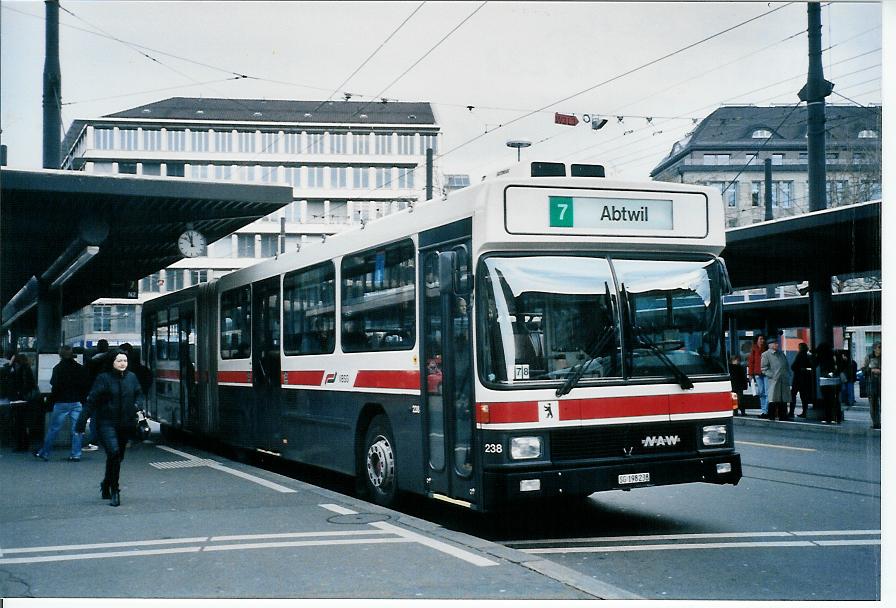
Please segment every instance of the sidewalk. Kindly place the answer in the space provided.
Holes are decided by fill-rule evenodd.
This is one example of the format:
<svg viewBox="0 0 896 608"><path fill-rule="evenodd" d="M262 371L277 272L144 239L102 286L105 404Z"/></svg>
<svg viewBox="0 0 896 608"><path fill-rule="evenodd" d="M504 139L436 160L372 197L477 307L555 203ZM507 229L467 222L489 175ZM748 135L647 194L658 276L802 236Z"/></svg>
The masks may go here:
<svg viewBox="0 0 896 608"><path fill-rule="evenodd" d="M871 429L870 407L867 399L856 397L856 404L850 408L843 408L844 420L840 425L821 424L821 407L810 407L807 418L795 417L791 420L781 421L759 418L761 410L757 408L746 410L746 415L742 416L735 412L734 421L735 425L757 426L772 425L778 425L796 427L804 430L855 435L864 435L880 437L881 429ZM797 414L802 411L802 406L798 403L796 409Z"/></svg>

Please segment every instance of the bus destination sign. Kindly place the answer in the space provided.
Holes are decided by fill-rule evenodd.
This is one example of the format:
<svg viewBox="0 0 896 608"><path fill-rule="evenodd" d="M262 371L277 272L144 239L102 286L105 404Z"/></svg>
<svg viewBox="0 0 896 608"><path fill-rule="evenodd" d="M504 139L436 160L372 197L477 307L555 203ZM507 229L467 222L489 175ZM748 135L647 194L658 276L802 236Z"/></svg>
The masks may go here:
<svg viewBox="0 0 896 608"><path fill-rule="evenodd" d="M549 196L549 227L554 228L572 228L606 230L613 231L621 229L660 230L674 230L672 200L554 196Z"/></svg>

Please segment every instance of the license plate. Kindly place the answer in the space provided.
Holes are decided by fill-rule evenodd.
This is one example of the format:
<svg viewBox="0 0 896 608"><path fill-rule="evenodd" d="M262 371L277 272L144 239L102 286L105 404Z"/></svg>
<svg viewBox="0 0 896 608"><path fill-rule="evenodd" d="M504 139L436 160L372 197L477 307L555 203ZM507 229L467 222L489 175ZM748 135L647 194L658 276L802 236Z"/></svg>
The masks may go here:
<svg viewBox="0 0 896 608"><path fill-rule="evenodd" d="M624 474L618 476L618 484L629 484L649 482L650 480L650 473L644 472L646 473Z"/></svg>

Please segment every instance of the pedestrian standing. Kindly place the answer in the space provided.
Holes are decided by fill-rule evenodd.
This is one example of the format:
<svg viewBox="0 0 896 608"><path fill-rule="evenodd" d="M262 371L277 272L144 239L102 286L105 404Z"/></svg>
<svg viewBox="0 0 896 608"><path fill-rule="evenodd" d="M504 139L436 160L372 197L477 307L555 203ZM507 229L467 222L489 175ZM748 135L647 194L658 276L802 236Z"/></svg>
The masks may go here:
<svg viewBox="0 0 896 608"><path fill-rule="evenodd" d="M95 417L99 439L106 453L106 463L105 474L101 484L101 496L105 499L110 499L110 505L116 507L120 505L120 489L119 482L121 466L127 442L133 435L138 411L142 410L142 392L136 375L127 370L128 360L126 354L120 352L114 355L112 372L102 372L94 382L86 401L86 406L82 412L77 424L77 431L84 432L88 418Z"/></svg>
<svg viewBox="0 0 896 608"><path fill-rule="evenodd" d="M881 380L882 346L881 342L875 342L872 347L872 351L866 357L863 364L863 370L864 380L867 384L867 393L869 401L872 424L872 429L881 429Z"/></svg>
<svg viewBox="0 0 896 608"><path fill-rule="evenodd" d="M849 350L839 350L837 354L841 380L840 393L840 403L848 409L855 405L855 392L854 388L857 377L857 363L852 359Z"/></svg>
<svg viewBox="0 0 896 608"><path fill-rule="evenodd" d="M807 343L801 342L798 346L798 351L791 366L792 374L792 380L791 397L788 418L794 418L797 394L799 394L802 410L798 416L802 418L807 417L808 403L814 403L814 370Z"/></svg>
<svg viewBox="0 0 896 608"><path fill-rule="evenodd" d="M758 334L755 338L751 351L748 358L748 373L755 389L756 396L759 397L761 411L760 418L768 418L769 411L768 406L766 379L762 372L761 358L763 354L768 348L764 334Z"/></svg>
<svg viewBox="0 0 896 608"><path fill-rule="evenodd" d="M28 357L22 353L14 355L9 371L8 388L10 395L11 419L15 444L14 452L25 452L31 450L31 444L39 440L42 434L39 430L38 418L41 414L39 401L41 396Z"/></svg>
<svg viewBox="0 0 896 608"><path fill-rule="evenodd" d="M43 447L33 455L45 461L48 460L52 451L54 441L66 418L70 418L71 428L71 445L69 461L76 462L80 461L82 448L82 435L76 431L76 425L82 410L82 403L88 389L88 380L87 371L75 360L72 346L65 345L59 351L60 361L53 369L50 382L52 389L51 394L54 404L51 419L50 427L44 440Z"/></svg>
<svg viewBox="0 0 896 608"><path fill-rule="evenodd" d="M773 338L768 341L768 350L761 355L761 369L767 380L768 414L769 419L787 420L786 408L790 394L790 372L787 358L779 349L778 339Z"/></svg>
<svg viewBox="0 0 896 608"><path fill-rule="evenodd" d="M743 397L744 393L748 387L747 371L741 363L740 355L736 354L730 358L729 370L732 387L732 391L737 394L738 407L738 411L741 416L745 416L745 405Z"/></svg>
<svg viewBox="0 0 896 608"><path fill-rule="evenodd" d="M815 350L817 370L822 403L824 410L822 424L839 424L841 419L838 396L840 380L838 368L831 345L827 343L822 343Z"/></svg>

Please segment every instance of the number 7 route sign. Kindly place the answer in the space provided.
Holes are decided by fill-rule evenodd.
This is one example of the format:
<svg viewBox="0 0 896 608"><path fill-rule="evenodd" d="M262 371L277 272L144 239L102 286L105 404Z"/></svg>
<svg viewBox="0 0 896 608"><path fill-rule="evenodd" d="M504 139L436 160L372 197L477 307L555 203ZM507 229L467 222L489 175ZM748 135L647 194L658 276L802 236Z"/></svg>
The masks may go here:
<svg viewBox="0 0 896 608"><path fill-rule="evenodd" d="M549 227L574 227L573 219L574 215L573 197L549 196Z"/></svg>

